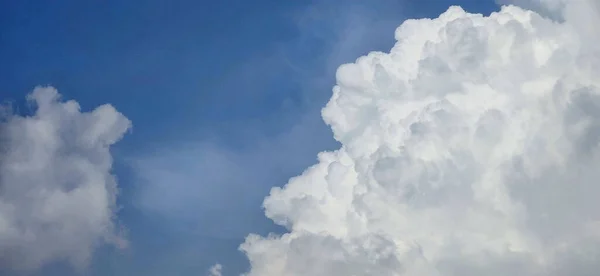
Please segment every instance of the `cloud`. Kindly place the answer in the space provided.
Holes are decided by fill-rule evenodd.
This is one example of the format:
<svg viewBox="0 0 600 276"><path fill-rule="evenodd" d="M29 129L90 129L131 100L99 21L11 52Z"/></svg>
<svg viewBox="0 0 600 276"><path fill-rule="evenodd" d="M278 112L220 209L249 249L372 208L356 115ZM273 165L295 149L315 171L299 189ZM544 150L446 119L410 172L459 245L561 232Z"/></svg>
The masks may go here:
<svg viewBox="0 0 600 276"><path fill-rule="evenodd" d="M222 276L222 265L218 264L214 264L209 270L209 276Z"/></svg>
<svg viewBox="0 0 600 276"><path fill-rule="evenodd" d="M319 162L281 188L273 188L264 202L267 217L289 229L288 234L267 236L249 235L240 248L250 260L251 268L246 275L428 275L595 275L600 268L600 217L599 184L600 148L600 54L597 48L599 35L591 27L600 14L593 1L562 1L562 6L539 0L547 10L555 9L561 20L555 20L516 6L507 6L489 16L467 13L458 7L453 7L436 19L406 20L395 32L397 43L389 53L375 52L338 67L333 95L321 114L342 146L337 151L319 153Z"/></svg>
<svg viewBox="0 0 600 276"><path fill-rule="evenodd" d="M85 268L97 246L107 243L122 247L127 243L119 234L115 221L117 188L116 179L110 174L112 161L109 147L121 139L131 125L129 120L109 105L102 105L90 112L81 112L78 103L74 101L61 101L58 91L51 87L37 87L28 97L29 102L35 106L35 113L30 116L22 116L6 111L0 123L0 270L33 271L55 261L66 261L77 269Z"/></svg>

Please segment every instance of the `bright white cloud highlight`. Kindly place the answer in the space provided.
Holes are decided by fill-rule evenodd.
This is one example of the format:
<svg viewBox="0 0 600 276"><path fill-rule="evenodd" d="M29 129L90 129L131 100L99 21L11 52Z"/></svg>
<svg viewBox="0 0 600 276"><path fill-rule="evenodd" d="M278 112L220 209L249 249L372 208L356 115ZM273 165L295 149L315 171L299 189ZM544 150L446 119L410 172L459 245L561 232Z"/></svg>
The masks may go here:
<svg viewBox="0 0 600 276"><path fill-rule="evenodd" d="M598 48L600 33L593 30L600 14L594 1L537 1L540 5L551 4L546 10L557 10L563 20L555 21L519 7L509 6L488 16L467 13L458 7L452 7L437 19L407 20L396 30L397 43L389 53L374 52L338 69L333 96L321 113L342 145L338 151L321 153L317 164L289 182L284 188L274 188L264 202L267 216L290 230L286 235L265 237L250 235L241 247L252 263L248 276L427 275L575 275L595 275L600 269L600 151L600 54Z"/></svg>
<svg viewBox="0 0 600 276"><path fill-rule="evenodd" d="M112 160L109 147L121 139L131 125L129 120L109 105L102 105L90 112L81 112L78 103L74 101L62 102L57 91L51 87L38 87L27 98L36 109L32 116L22 116L6 112L0 122L0 269L35 270L46 264L56 261L67 261L79 270L88 264L95 248L104 242L124 246L125 242L118 234L114 220L117 189L115 178L111 174Z"/></svg>

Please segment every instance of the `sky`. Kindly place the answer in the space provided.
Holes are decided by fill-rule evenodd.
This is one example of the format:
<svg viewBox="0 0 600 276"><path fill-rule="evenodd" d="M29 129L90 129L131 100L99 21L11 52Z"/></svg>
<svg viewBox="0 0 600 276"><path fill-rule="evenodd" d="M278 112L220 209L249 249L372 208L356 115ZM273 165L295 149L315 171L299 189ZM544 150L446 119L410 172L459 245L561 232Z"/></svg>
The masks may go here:
<svg viewBox="0 0 600 276"><path fill-rule="evenodd" d="M570 4L561 0L485 1L481 0L373 1L147 1L1 1L0 6L0 117L0 275L241 275L347 275L352 271L364 275L477 275L483 271L512 271L519 275L583 275L595 269L590 263L569 261L578 256L564 244L591 244L580 247L591 263L599 258L596 236L581 233L600 225L589 191L599 191L593 183L597 134L596 80L592 77L600 65L591 23L598 18L591 0ZM518 7L487 16L509 2L534 11L535 17ZM550 273L543 261L559 264ZM429 21L403 21L413 18L437 18ZM581 215L569 217L565 209ZM452 249L461 253L449 259ZM590 240L574 239L579 234Z"/></svg>

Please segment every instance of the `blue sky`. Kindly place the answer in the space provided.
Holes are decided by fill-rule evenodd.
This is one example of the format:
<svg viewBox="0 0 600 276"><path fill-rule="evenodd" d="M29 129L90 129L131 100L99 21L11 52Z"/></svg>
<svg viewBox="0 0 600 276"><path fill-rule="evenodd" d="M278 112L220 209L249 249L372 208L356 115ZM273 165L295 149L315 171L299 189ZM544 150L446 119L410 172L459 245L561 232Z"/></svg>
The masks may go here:
<svg viewBox="0 0 600 276"><path fill-rule="evenodd" d="M154 1L110 1L2 1L0 8L0 99L20 103L36 85L53 85L67 99L76 99L85 111L108 102L133 121L133 129L113 150L115 169L121 190L119 219L128 229L131 248L122 253L104 247L96 255L91 268L92 275L199 275L217 261L226 266L225 275L237 275L247 267L246 259L236 249L248 233L283 232L264 217L260 205L272 186L280 186L314 162L318 152L338 147L328 128L321 120L319 112L329 98L336 67L374 50L387 51L393 44L393 30L406 18L435 17L452 5L461 5L466 11L488 13L498 8L492 1L477 0L375 1ZM59 264L44 268L40 275L68 275L73 272ZM28 112L22 104L20 112Z"/></svg>

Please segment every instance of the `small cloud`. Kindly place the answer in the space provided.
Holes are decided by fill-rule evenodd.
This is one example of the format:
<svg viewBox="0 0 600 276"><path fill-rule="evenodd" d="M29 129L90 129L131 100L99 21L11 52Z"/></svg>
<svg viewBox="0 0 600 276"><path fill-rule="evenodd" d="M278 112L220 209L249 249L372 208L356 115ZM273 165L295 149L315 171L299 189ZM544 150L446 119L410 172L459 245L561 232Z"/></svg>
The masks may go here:
<svg viewBox="0 0 600 276"><path fill-rule="evenodd" d="M220 264L214 264L209 270L209 276L222 276L222 265Z"/></svg>

